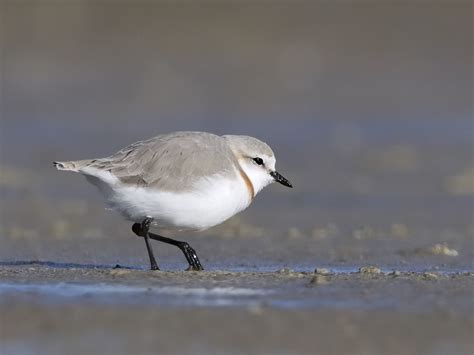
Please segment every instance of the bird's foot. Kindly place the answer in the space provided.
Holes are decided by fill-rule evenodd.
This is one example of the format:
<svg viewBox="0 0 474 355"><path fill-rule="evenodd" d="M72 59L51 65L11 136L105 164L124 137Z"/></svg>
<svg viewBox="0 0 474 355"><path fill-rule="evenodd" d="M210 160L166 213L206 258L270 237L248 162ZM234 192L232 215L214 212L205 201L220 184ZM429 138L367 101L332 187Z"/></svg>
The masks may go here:
<svg viewBox="0 0 474 355"><path fill-rule="evenodd" d="M183 242L180 247L180 248L183 252L189 264L189 267L185 270L188 271L203 271L204 269L201 264L199 259L195 251L187 242Z"/></svg>

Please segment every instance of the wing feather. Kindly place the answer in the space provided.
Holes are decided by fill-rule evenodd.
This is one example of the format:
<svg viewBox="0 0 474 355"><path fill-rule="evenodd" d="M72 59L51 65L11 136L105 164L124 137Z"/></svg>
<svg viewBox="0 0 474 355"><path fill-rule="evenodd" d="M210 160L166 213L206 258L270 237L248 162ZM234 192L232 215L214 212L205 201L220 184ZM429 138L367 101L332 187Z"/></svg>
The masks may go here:
<svg viewBox="0 0 474 355"><path fill-rule="evenodd" d="M177 132L170 134L157 136L148 140L136 142L122 149L109 157L92 161L90 166L109 171L124 183L137 186L147 186L170 191L179 191L192 188L193 184L201 178L218 174L230 176L235 173L234 167L237 162L225 139L216 135L200 132Z"/></svg>

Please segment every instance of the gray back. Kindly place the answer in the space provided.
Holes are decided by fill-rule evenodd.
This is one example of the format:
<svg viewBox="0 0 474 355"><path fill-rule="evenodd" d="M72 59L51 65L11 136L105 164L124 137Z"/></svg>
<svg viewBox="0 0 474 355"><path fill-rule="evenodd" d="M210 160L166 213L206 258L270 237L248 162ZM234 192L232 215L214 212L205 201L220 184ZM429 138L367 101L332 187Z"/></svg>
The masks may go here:
<svg viewBox="0 0 474 355"><path fill-rule="evenodd" d="M108 158L92 160L89 165L104 170L108 170L120 179L123 183L140 186L148 186L169 191L177 191L191 189L194 183L200 178L216 174L231 177L235 174L234 169L238 164L226 140L222 137L213 134L201 132L178 132L157 136L148 140L140 141L122 149Z"/></svg>

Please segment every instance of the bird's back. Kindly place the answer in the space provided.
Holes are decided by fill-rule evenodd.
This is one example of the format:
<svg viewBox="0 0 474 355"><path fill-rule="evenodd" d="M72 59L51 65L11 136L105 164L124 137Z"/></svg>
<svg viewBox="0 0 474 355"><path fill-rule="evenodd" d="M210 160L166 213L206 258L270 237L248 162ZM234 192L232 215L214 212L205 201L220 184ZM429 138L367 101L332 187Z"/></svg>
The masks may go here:
<svg viewBox="0 0 474 355"><path fill-rule="evenodd" d="M96 171L100 173L105 172L109 173L121 183L132 186L149 187L160 190L173 192L191 189L194 183L201 178L217 175L229 177L235 174L236 160L232 152L224 138L213 134L202 132L176 132L168 134L160 135L150 139L136 142L105 158L69 162L55 163L58 169L76 171L88 175L93 175Z"/></svg>

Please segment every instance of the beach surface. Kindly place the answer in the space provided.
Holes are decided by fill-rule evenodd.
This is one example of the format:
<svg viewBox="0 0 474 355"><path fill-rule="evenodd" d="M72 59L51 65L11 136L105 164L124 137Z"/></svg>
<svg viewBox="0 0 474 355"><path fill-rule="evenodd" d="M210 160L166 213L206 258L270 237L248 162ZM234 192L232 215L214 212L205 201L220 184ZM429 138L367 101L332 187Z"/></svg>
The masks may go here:
<svg viewBox="0 0 474 355"><path fill-rule="evenodd" d="M174 354L251 353L304 354L472 354L473 321L472 312L474 272L446 271L415 272L384 270L373 267L330 269L320 268L316 271L296 271L286 268L273 271L222 271L213 270L201 272L171 271L151 271L119 267L24 262L20 263L3 263L0 268L0 308L2 316L1 346L2 354L76 354L93 353L110 354L151 353Z"/></svg>

